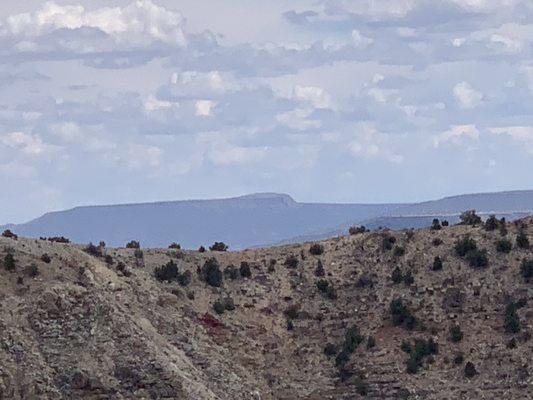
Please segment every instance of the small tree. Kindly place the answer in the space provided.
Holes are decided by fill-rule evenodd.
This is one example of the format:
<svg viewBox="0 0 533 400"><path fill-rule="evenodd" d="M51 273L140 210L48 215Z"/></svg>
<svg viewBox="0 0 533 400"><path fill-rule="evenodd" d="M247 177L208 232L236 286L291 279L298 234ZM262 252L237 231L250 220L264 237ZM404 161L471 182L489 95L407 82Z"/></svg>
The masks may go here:
<svg viewBox="0 0 533 400"><path fill-rule="evenodd" d="M516 243L519 248L525 249L529 249L530 245L530 243L527 235L523 229L521 229L516 238Z"/></svg>
<svg viewBox="0 0 533 400"><path fill-rule="evenodd" d="M391 275L391 280L396 284L400 283L403 279L403 275L401 269L397 266L393 271Z"/></svg>
<svg viewBox="0 0 533 400"><path fill-rule="evenodd" d="M458 325L453 325L455 326L450 327L450 340L453 342L460 342L463 338L463 333Z"/></svg>
<svg viewBox="0 0 533 400"><path fill-rule="evenodd" d="M506 333L518 333L521 328L520 320L517 311L518 305L514 302L510 302L506 307L505 313L504 326Z"/></svg>
<svg viewBox="0 0 533 400"><path fill-rule="evenodd" d="M229 279L234 280L238 278L240 273L236 266L232 265L228 265L224 270L224 276Z"/></svg>
<svg viewBox="0 0 533 400"><path fill-rule="evenodd" d="M465 257L468 252L477 249L477 245L475 241L469 236L467 235L456 241L455 246L455 250L457 254L461 257Z"/></svg>
<svg viewBox="0 0 533 400"><path fill-rule="evenodd" d="M138 241L132 240L126 244L126 248L135 249L140 249L140 242Z"/></svg>
<svg viewBox="0 0 533 400"><path fill-rule="evenodd" d="M494 216L496 215L490 215L487 219L484 224L484 229L487 231L493 231L499 228L499 220Z"/></svg>
<svg viewBox="0 0 533 400"><path fill-rule="evenodd" d="M224 252L228 250L228 247L225 243L221 242L216 242L211 246L208 248L212 251L215 251Z"/></svg>
<svg viewBox="0 0 533 400"><path fill-rule="evenodd" d="M192 273L188 270L184 272L180 274L179 274L177 279L179 284L182 286L188 286L190 283L192 279Z"/></svg>
<svg viewBox="0 0 533 400"><path fill-rule="evenodd" d="M439 271L443 269L443 264L442 260L439 256L435 256L432 266L432 270L435 271Z"/></svg>
<svg viewBox="0 0 533 400"><path fill-rule="evenodd" d="M466 225L470 225L474 226L479 224L483 221L480 219L482 218L477 215L475 210L470 210L463 212L460 216L461 224Z"/></svg>
<svg viewBox="0 0 533 400"><path fill-rule="evenodd" d="M42 261L47 264L51 262L51 257L46 253L44 253L41 257L41 261Z"/></svg>
<svg viewBox="0 0 533 400"><path fill-rule="evenodd" d="M169 282L173 281L178 280L179 272L177 265L172 259L168 263L155 269L154 271L154 275L156 279L162 282L165 281Z"/></svg>
<svg viewBox="0 0 533 400"><path fill-rule="evenodd" d="M504 253L509 253L512 249L512 244L510 240L503 238L496 241L496 248L497 252Z"/></svg>
<svg viewBox="0 0 533 400"><path fill-rule="evenodd" d="M37 264L33 263L32 263L28 266L27 266L25 271L28 276L31 277L35 277L39 275L39 270Z"/></svg>
<svg viewBox="0 0 533 400"><path fill-rule="evenodd" d="M200 246L198 250L199 253L204 253L206 250L204 246Z"/></svg>
<svg viewBox="0 0 533 400"><path fill-rule="evenodd" d="M400 257L404 255L405 255L405 248L402 246L397 246L394 248L393 255L396 257Z"/></svg>
<svg viewBox="0 0 533 400"><path fill-rule="evenodd" d="M181 250L181 245L175 242L173 242L173 243L169 245L169 249Z"/></svg>
<svg viewBox="0 0 533 400"><path fill-rule="evenodd" d="M12 253L10 252L9 252L5 255L3 265L4 263L4 268L8 271L14 271L16 267L16 261Z"/></svg>
<svg viewBox="0 0 533 400"><path fill-rule="evenodd" d="M528 283L533 279L533 259L524 259L521 264L520 268L520 272L525 281Z"/></svg>
<svg viewBox="0 0 533 400"><path fill-rule="evenodd" d="M247 262L243 261L240 266L240 273L241 277L246 278L252 277L251 276L251 270L249 265Z"/></svg>
<svg viewBox="0 0 533 400"><path fill-rule="evenodd" d="M468 362L465 364L464 373L467 378L471 378L475 376L477 373L475 366L472 362Z"/></svg>
<svg viewBox="0 0 533 400"><path fill-rule="evenodd" d="M397 326L400 325L404 326L407 330L413 330L417 322L415 317L411 313L407 307L402 301L401 299L395 299L391 301L389 306L389 310L392 317L393 324Z"/></svg>
<svg viewBox="0 0 533 400"><path fill-rule="evenodd" d="M225 312L225 308L221 301L219 300L218 300L213 304L213 308L216 313L220 315L224 313Z"/></svg>
<svg viewBox="0 0 533 400"><path fill-rule="evenodd" d="M89 243L84 249L85 252L90 255L95 257L99 257L102 256L102 250L101 248L96 246L93 243Z"/></svg>
<svg viewBox="0 0 533 400"><path fill-rule="evenodd" d="M382 243L382 250L384 251L388 251L392 249L395 242L396 242L396 238L395 237L388 234L386 234L383 236Z"/></svg>
<svg viewBox="0 0 533 400"><path fill-rule="evenodd" d="M19 237L10 230L8 229L2 233L2 236L7 238L11 238L15 240Z"/></svg>
<svg viewBox="0 0 533 400"><path fill-rule="evenodd" d="M289 268L293 268L293 269L297 267L299 263L299 261L297 257L293 255L291 255L287 257L284 264Z"/></svg>
<svg viewBox="0 0 533 400"><path fill-rule="evenodd" d="M315 244L311 245L309 250L310 254L315 255L320 255L324 253L324 246L319 243L313 243Z"/></svg>
<svg viewBox="0 0 533 400"><path fill-rule="evenodd" d="M439 219L436 218L432 220L431 230L438 230L442 229L442 227L440 223Z"/></svg>
<svg viewBox="0 0 533 400"><path fill-rule="evenodd" d="M222 283L222 273L220 269L218 261L214 258L209 258L211 259L206 260L202 269L202 275L207 284L214 287L220 287Z"/></svg>
<svg viewBox="0 0 533 400"><path fill-rule="evenodd" d="M349 229L349 233L350 235L354 235L363 233L367 232L367 230L365 226L351 226Z"/></svg>
<svg viewBox="0 0 533 400"><path fill-rule="evenodd" d="M480 250L476 249L468 252L465 257L471 267L486 267L488 264L488 259L487 252L484 248Z"/></svg>
<svg viewBox="0 0 533 400"><path fill-rule="evenodd" d="M318 259L317 266L314 272L315 276L320 277L326 276L325 275L325 271L322 263L320 259L319 261Z"/></svg>

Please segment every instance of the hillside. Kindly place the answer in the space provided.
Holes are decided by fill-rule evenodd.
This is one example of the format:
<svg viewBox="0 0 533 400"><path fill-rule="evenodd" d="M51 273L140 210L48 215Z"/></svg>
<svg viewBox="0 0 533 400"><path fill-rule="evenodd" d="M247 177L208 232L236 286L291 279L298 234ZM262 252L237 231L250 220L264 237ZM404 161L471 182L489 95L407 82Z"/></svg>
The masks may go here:
<svg viewBox="0 0 533 400"><path fill-rule="evenodd" d="M234 252L203 252L163 249L90 248L92 255L83 250L85 246L22 238L0 238L0 386L0 399L244 399L278 400L361 399L529 399L533 391L532 342L533 300L533 269L529 263L521 269L522 262L533 258L532 250L516 242L520 230L533 241L533 219L528 218L487 232L482 226L451 226L433 230L364 233L330 239L313 246L309 243ZM460 257L453 248L468 233L481 251ZM154 270L167 277L171 282L156 280ZM433 268L437 255L442 261L442 269Z"/></svg>
<svg viewBox="0 0 533 400"><path fill-rule="evenodd" d="M133 239L140 240L145 247L162 247L172 242L179 242L183 248L194 249L221 239L234 250L322 239L339 235L353 225L363 224L371 229L386 227L393 229L417 228L429 226L433 218L446 219L453 223L458 221L460 212L474 208L482 216L493 214L512 220L533 214L533 191L515 191L454 196L427 202L408 204L353 204L299 203L286 194L263 193L225 199L176 201L154 203L77 207L71 210L52 212L23 224L2 226L0 230L10 229L26 237L66 236L76 243L98 242L102 240L112 246L121 246Z"/></svg>
<svg viewBox="0 0 533 400"><path fill-rule="evenodd" d="M226 199L181 201L138 204L80 207L69 210L49 213L25 224L3 226L1 230L10 229L26 237L68 236L73 242L82 243L104 241L112 246L120 246L133 239L140 240L145 247L161 247L175 241L180 243L184 248L194 249L221 239L233 249L239 249L259 245L272 244L291 237L303 235L354 220L359 221L378 216L390 211L398 205L391 204L339 204L297 203L289 195L265 193Z"/></svg>

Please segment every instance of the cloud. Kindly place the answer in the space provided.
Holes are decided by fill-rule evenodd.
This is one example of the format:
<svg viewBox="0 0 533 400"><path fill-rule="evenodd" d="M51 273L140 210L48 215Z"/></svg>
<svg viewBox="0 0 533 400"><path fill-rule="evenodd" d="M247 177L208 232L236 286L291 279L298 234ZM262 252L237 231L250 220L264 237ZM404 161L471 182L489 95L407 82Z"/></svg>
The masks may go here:
<svg viewBox="0 0 533 400"><path fill-rule="evenodd" d="M475 125L455 125L448 130L441 133L433 137L433 144L435 148L440 147L444 143L449 142L456 145L461 143L463 139L478 140L480 135L478 130Z"/></svg>
<svg viewBox="0 0 533 400"><path fill-rule="evenodd" d="M0 138L0 142L6 146L13 149L19 150L28 155L32 155L36 156L43 155L47 155L56 151L60 148L59 147L43 142L40 136L17 131L6 134Z"/></svg>
<svg viewBox="0 0 533 400"><path fill-rule="evenodd" d="M509 137L513 140L525 146L525 147L528 152L533 154L533 126L510 126L508 127L494 127L488 129L490 133L497 135L505 135Z"/></svg>
<svg viewBox="0 0 533 400"><path fill-rule="evenodd" d="M466 108L471 108L475 107L481 103L483 99L483 94L477 91L467 82L462 81L453 87L453 93L455 97L459 103L461 107Z"/></svg>
<svg viewBox="0 0 533 400"><path fill-rule="evenodd" d="M202 117L207 117L212 116L212 111L216 104L215 102L208 100L197 100L195 104L196 111L196 115Z"/></svg>
<svg viewBox="0 0 533 400"><path fill-rule="evenodd" d="M294 95L297 99L309 102L316 108L332 108L332 101L331 97L323 88L310 86L301 86L297 85L294 89Z"/></svg>

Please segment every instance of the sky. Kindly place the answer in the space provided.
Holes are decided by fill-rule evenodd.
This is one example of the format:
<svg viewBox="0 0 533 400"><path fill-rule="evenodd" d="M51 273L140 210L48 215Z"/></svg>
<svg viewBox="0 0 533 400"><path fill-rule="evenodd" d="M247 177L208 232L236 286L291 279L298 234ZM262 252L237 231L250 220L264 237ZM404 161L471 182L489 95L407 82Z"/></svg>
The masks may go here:
<svg viewBox="0 0 533 400"><path fill-rule="evenodd" d="M82 205L225 197L257 192L284 192L301 202L402 202L426 200L454 194L533 188L533 2L525 0L290 0L248 1L240 0L64 0L49 1L3 0L0 14L0 223L27 221L46 212Z"/></svg>

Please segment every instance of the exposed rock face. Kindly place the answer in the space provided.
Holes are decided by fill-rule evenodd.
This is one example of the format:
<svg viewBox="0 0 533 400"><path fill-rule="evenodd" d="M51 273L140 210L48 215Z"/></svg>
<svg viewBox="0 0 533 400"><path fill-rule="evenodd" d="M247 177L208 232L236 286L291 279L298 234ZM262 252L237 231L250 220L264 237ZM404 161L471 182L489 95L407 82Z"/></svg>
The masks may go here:
<svg viewBox="0 0 533 400"><path fill-rule="evenodd" d="M434 231L366 233L323 241L324 254L312 255L307 244L233 252L179 252L163 249L143 249L142 267L132 249L105 249L101 258L84 253L81 246L20 238L0 238L0 399L205 399L238 400L351 399L357 398L386 399L527 399L533 393L532 354L533 285L521 278L520 265L524 258L533 258L532 251L514 248L508 255L496 252L495 243L500 237L499 231L487 232L479 227L453 226ZM201 280L202 265L213 256L221 269L247 261L251 270L251 277L225 275L221 287L211 287ZM481 248L487 249L489 266L475 269L453 252L454 242L468 232ZM422 360L416 375L405 371L409 355L401 350L403 342L432 338L439 350ZM190 270L192 281L183 287L178 281L160 282L154 278L154 269L174 260L181 275ZM405 321L395 327L389 304L399 298L416 320L411 328ZM356 344L341 368L335 362L348 340L346 334L355 324L359 336L350 336ZM506 332L506 306L512 301L517 302L518 332ZM16 271L5 271L1 260L10 251L16 259ZM383 250L383 237L393 235L395 244L406 251ZM450 341L450 326L460 326L463 340ZM431 263L436 255L443 260L443 270L433 272ZM396 267L408 278L394 283L390 276ZM519 227L508 224L508 236L513 242ZM299 259L296 266L285 265L285 260L292 255ZM31 264L38 266L38 276L27 275ZM318 259L323 264L324 274L316 277ZM528 233L533 237L531 220L524 220ZM45 252L52 258L49 264L40 259ZM113 264L105 263L105 254L113 257ZM434 238L442 239L442 244L434 246ZM328 342L331 356L324 354ZM213 307L219 302L218 315Z"/></svg>

